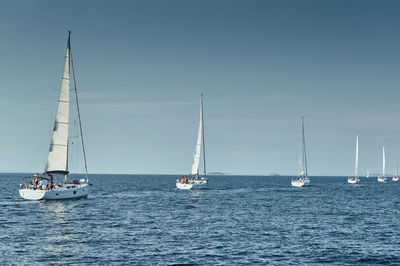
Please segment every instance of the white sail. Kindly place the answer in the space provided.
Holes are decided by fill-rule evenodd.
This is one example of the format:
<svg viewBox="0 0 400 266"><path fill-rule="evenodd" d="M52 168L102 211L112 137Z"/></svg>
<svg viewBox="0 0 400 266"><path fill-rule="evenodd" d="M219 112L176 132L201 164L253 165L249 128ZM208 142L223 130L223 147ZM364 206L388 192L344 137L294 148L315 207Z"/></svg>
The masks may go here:
<svg viewBox="0 0 400 266"><path fill-rule="evenodd" d="M383 152L382 156L383 154L383 159L382 172L382 176L385 177L385 150L383 146Z"/></svg>
<svg viewBox="0 0 400 266"><path fill-rule="evenodd" d="M301 164L302 169L300 173L297 178L292 178L291 183L292 186L297 187L309 186L310 184L310 180L308 176L307 166L306 147L305 142L304 123L304 118L302 117L301 137L302 147L302 157L299 161Z"/></svg>
<svg viewBox="0 0 400 266"><path fill-rule="evenodd" d="M355 167L355 175L353 176L357 177L358 173L358 162L359 164L358 160L359 162L358 157L358 134L356 137L356 152Z"/></svg>
<svg viewBox="0 0 400 266"><path fill-rule="evenodd" d="M192 166L191 175L193 176L197 176L199 171L200 156L201 150L201 146L203 130L203 121L202 123L203 117L203 108L202 97L201 95L200 108L200 117L198 134L195 152L194 159Z"/></svg>
<svg viewBox="0 0 400 266"><path fill-rule="evenodd" d="M302 171L302 175L307 177L308 176L307 165L306 149L305 142L304 123L304 120L302 116L302 149L303 153L302 160L303 167Z"/></svg>
<svg viewBox="0 0 400 266"><path fill-rule="evenodd" d="M69 110L69 104L70 76L69 72L70 68L69 61L70 51L70 42L68 38L68 43L66 53L64 70L59 98L58 105L54 127L51 142L50 148L46 165L45 172L66 173L68 172L68 132Z"/></svg>

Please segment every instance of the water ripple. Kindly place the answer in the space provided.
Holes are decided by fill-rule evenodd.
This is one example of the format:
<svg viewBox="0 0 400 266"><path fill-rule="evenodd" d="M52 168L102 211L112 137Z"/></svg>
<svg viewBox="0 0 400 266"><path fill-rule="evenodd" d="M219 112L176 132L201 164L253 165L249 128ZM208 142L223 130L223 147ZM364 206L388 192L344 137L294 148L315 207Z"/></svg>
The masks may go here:
<svg viewBox="0 0 400 266"><path fill-rule="evenodd" d="M399 183L378 184L375 180L365 179L357 186L348 185L344 177L313 177L311 188L290 188L290 177L254 177L224 176L210 177L208 189L197 191L180 191L175 188L175 176L92 175L93 184L89 198L80 200L31 202L20 200L17 189L20 175L3 173L0 180L8 186L1 186L0 213L0 264L36 265L49 264L95 265L106 264L126 265L131 264L228 264L318 265L322 264L353 265L400 264L400 214Z"/></svg>

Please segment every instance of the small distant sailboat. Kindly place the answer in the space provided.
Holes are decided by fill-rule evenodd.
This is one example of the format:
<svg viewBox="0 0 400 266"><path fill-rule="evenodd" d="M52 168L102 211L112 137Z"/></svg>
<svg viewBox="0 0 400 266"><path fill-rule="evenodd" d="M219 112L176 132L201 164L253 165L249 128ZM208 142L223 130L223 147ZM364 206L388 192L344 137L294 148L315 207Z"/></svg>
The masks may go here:
<svg viewBox="0 0 400 266"><path fill-rule="evenodd" d="M23 199L32 200L50 200L69 199L87 197L89 193L89 181L87 171L86 156L84 146L82 130L80 116L77 91L75 83L75 76L70 43L70 32L68 32L68 39L65 59L64 72L62 78L62 83L60 91L56 116L49 153L44 173L41 178L37 173L32 177L27 177L22 180L28 183L24 183L20 184L19 194ZM68 141L70 98L70 67L72 67L72 72L74 80L74 97L76 100L76 104L80 133L86 178L78 180L68 181L68 153L69 141ZM63 176L63 183L55 183L57 175Z"/></svg>
<svg viewBox="0 0 400 266"><path fill-rule="evenodd" d="M386 182L385 169L385 150L383 146L382 153L382 175L377 178L378 182Z"/></svg>
<svg viewBox="0 0 400 266"><path fill-rule="evenodd" d="M355 167L355 171L354 176L350 177L349 176L347 182L351 184L354 184L359 183L360 180L358 176L358 134L356 137L356 152Z"/></svg>
<svg viewBox="0 0 400 266"><path fill-rule="evenodd" d="M205 150L204 131L203 108L203 94L201 94L200 107L200 115L198 135L197 140L194 158L191 171L190 178L181 177L176 180L176 186L178 189L187 190L194 188L204 188L206 185L208 180L207 179L206 167ZM204 176L202 177L199 176L199 167L200 163L201 147L203 147L203 166Z"/></svg>
<svg viewBox="0 0 400 266"><path fill-rule="evenodd" d="M392 177L392 181L397 182L399 180L398 171L398 157L397 160L397 166L396 175Z"/></svg>
<svg viewBox="0 0 400 266"><path fill-rule="evenodd" d="M369 170L367 170L366 177L367 178L369 178L370 177Z"/></svg>
<svg viewBox="0 0 400 266"><path fill-rule="evenodd" d="M291 181L291 185L295 187L299 187L308 186L310 185L310 180L308 176L307 166L306 151L305 141L304 126L304 120L302 116L302 161L301 159L302 166L302 170L298 176L297 177L293 177Z"/></svg>

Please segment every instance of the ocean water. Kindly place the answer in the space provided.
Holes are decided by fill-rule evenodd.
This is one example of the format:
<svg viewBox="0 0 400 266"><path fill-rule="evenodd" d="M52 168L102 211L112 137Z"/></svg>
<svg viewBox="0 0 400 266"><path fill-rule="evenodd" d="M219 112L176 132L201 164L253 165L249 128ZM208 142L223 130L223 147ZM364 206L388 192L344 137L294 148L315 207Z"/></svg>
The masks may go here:
<svg viewBox="0 0 400 266"><path fill-rule="evenodd" d="M187 264L228 265L232 264L315 265L325 264L352 265L400 264L400 182L377 183L376 178L362 178L359 185L348 185L345 177L311 177L312 186L305 188L291 188L290 177L239 176L210 176L207 190L178 191L175 187L176 176L132 175L91 175L91 193L87 199L58 201L25 201L19 198L18 187L21 174L1 174L0 221L0 264L53 264L92 265L164 264Z"/></svg>

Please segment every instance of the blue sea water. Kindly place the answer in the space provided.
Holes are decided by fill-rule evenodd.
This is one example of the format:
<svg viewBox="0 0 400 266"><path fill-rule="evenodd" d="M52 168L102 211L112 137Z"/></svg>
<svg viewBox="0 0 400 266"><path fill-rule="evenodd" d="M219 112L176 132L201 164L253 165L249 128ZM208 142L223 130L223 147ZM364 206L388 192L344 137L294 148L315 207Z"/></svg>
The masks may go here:
<svg viewBox="0 0 400 266"><path fill-rule="evenodd" d="M91 193L87 199L58 201L24 201L17 195L21 174L1 174L0 223L0 264L77 264L81 265L173 264L231 264L318 265L322 264L351 265L400 264L400 182L377 183L376 178L362 178L359 185L348 185L345 177L311 177L312 186L305 188L291 188L289 177L243 176L210 176L207 190L178 191L175 187L176 176L132 175L91 175Z"/></svg>

